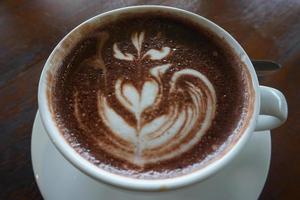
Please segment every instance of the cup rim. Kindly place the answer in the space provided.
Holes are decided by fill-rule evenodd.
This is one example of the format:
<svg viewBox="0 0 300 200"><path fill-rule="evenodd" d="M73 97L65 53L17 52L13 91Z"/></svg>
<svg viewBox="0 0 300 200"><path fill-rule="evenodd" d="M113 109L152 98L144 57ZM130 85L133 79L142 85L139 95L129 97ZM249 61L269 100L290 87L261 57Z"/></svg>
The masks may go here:
<svg viewBox="0 0 300 200"><path fill-rule="evenodd" d="M252 64L247 54L235 39L221 27L209 20L197 14L181 9L167 6L151 5L142 5L140 6L130 6L109 11L95 16L87 20L80 24L67 34L56 46L48 58L45 64L40 78L38 90L38 104L41 115L42 122L50 139L55 146L64 157L81 171L91 177L113 186L131 190L146 191L163 191L183 187L203 180L216 173L233 159L245 144L254 130L256 122L256 116L258 115L260 106L259 91L258 86L259 86L256 74ZM105 16L112 15L124 12L130 12L142 9L146 9L147 11L160 10L183 15L187 17L192 18L211 28L211 27L215 28L218 33L225 37L226 43L233 47L235 54L239 53L240 58L245 65L250 75L252 87L254 91L253 95L255 95L254 100L253 111L249 120L246 128L237 141L226 153L204 167L183 175L164 179L155 179L151 180L147 179L138 179L115 174L104 170L96 166L77 153L68 143L58 129L53 119L48 105L47 94L47 73L51 67L51 60L63 41L71 35L75 30L80 29L83 25L94 22L96 20Z"/></svg>

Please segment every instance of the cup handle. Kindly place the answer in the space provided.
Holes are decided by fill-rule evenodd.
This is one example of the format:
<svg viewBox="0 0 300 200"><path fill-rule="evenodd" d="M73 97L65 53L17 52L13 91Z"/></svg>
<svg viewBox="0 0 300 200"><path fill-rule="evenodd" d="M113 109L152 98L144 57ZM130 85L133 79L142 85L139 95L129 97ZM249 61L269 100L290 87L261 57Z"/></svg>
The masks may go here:
<svg viewBox="0 0 300 200"><path fill-rule="evenodd" d="M260 103L261 101L260 113L257 119L257 121L255 131L269 130L272 129L276 128L283 124L286 120L287 119L288 111L287 102L284 96L279 90L269 87L264 86L260 86Z"/></svg>

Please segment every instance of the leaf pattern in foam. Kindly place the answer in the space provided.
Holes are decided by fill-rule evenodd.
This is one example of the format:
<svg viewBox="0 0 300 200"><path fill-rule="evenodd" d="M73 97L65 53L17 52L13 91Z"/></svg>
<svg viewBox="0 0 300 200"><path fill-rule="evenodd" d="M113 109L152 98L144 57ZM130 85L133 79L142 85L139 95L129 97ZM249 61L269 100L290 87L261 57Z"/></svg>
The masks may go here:
<svg viewBox="0 0 300 200"><path fill-rule="evenodd" d="M108 105L107 101L100 93L98 96L98 110L99 114L103 120L107 127L109 127L113 133L125 140L134 143L138 142L137 141L135 128L131 127L123 118Z"/></svg>
<svg viewBox="0 0 300 200"><path fill-rule="evenodd" d="M160 50L151 49L149 50L144 54L143 58L147 56L150 56L148 57L152 60L160 60L164 58L169 55L170 51L170 48L168 47L164 47Z"/></svg>
<svg viewBox="0 0 300 200"><path fill-rule="evenodd" d="M132 34L132 38L131 39L133 44L137 50L138 56L139 57L140 57L141 49L142 49L142 45L144 38L145 33L143 32L139 33L135 32L137 33Z"/></svg>
<svg viewBox="0 0 300 200"><path fill-rule="evenodd" d="M141 92L140 94L135 87L131 83L127 83L123 84L121 80L116 81L116 96L120 103L124 106L138 118L140 118L140 116L146 108L152 105L155 101L157 97L159 91L158 84L154 81L146 81L143 85Z"/></svg>
<svg viewBox="0 0 300 200"><path fill-rule="evenodd" d="M133 55L129 53L125 53L125 54L121 52L121 51L118 47L116 43L113 45L114 56L115 58L123 60L130 61L134 60L134 56Z"/></svg>
<svg viewBox="0 0 300 200"><path fill-rule="evenodd" d="M107 102L104 95L100 101L98 109L104 122L112 131L112 133L124 139L132 141L135 146L133 163L140 165L148 162L150 163L168 159L176 156L181 153L186 151L198 141L209 127L215 114L216 104L216 94L213 86L204 74L198 71L188 67L173 73L169 83L170 88L168 92L164 92L162 86L162 82L164 75L171 67L173 63L161 64L155 66L149 70L150 79L144 82L141 88L136 88L132 82L126 81L120 77L115 84L115 95L120 104L135 116L136 120L136 124L131 126L124 117L119 115ZM116 42L113 46L114 58L127 61L140 61L144 59L153 60L160 60L170 55L171 47L163 47L160 49L146 49L146 53L141 56L145 34L144 32L136 32L131 35L132 43L136 50L137 54L133 53L122 52L119 48ZM161 103L163 96L173 94L181 93L185 90L191 98L193 103L180 108L176 103L169 105L168 112L144 124L142 117L143 112L148 108L155 108ZM187 79L186 83L188 87L183 88L176 82L186 75L193 76L201 81L202 85L195 85ZM198 130L189 141L179 145L189 134L196 125ZM169 151L168 149L174 149L175 146L176 150ZM143 153L149 157L143 157ZM203 98L204 94L207 98ZM158 158L155 154L159 155Z"/></svg>
<svg viewBox="0 0 300 200"><path fill-rule="evenodd" d="M159 87L157 83L154 81L146 81L143 86L141 94L140 105L141 113L148 107L152 105L155 101L159 91Z"/></svg>

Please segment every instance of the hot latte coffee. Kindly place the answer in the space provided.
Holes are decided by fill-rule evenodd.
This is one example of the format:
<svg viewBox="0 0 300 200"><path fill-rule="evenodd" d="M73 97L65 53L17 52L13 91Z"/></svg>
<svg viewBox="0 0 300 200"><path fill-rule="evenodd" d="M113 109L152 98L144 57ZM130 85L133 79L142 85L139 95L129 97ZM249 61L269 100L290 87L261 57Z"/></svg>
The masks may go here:
<svg viewBox="0 0 300 200"><path fill-rule="evenodd" d="M50 94L52 113L61 132L70 145L83 157L100 168L113 173L136 178L153 179L169 178L192 172L202 167L224 153L239 135L245 123L245 117L248 110L247 78L240 61L234 55L231 49L222 40L203 28L176 18L160 14L152 14L123 17L96 28L79 41L64 60L53 78L53 87Z"/></svg>

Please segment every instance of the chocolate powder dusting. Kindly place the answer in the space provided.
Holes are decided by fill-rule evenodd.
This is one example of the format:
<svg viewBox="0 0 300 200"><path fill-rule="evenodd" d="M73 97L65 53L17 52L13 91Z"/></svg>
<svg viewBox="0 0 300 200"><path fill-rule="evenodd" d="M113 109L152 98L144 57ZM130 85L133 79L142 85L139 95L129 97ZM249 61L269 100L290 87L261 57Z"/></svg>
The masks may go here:
<svg viewBox="0 0 300 200"><path fill-rule="evenodd" d="M221 151L220 147L223 143L230 145L230 138L237 136L247 110L247 89L246 78L242 70L242 64L233 54L231 49L220 39L196 26L174 18L157 14L150 14L124 18L101 27L86 35L69 54L56 74L54 87L52 89L52 105L56 121L64 137L75 150L86 159L103 169L126 176L149 179L166 178L177 176L190 172L200 167ZM147 148L147 140L154 140L166 134L173 134L166 142L159 145L153 142L153 148ZM175 121L169 126L160 123L160 129L155 129L153 121L159 118ZM203 74L211 84L215 92L215 97L206 81L200 80ZM147 132L145 127L152 125L154 133ZM208 111L212 112L212 117L205 122ZM190 141L198 141L189 147L184 147L184 144L190 144ZM124 130L118 130L117 121ZM203 131L203 135L198 136L199 131ZM136 99L139 106L133 105ZM216 107L210 111L211 104ZM179 78L174 82L177 73ZM169 130L177 130L174 134ZM179 128L175 128L177 122ZM182 122L177 121L182 118Z"/></svg>

